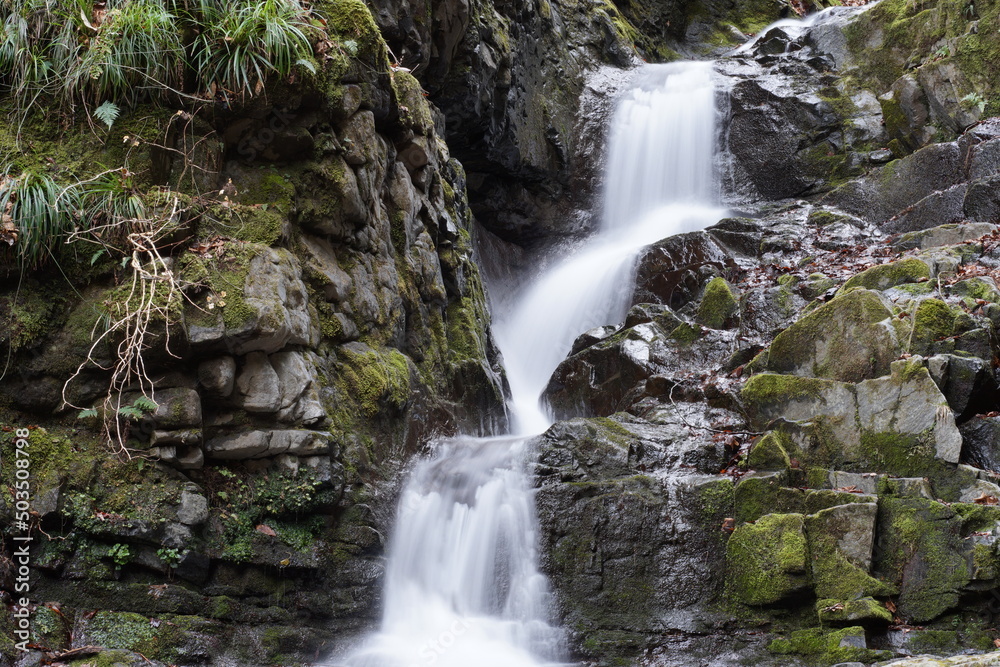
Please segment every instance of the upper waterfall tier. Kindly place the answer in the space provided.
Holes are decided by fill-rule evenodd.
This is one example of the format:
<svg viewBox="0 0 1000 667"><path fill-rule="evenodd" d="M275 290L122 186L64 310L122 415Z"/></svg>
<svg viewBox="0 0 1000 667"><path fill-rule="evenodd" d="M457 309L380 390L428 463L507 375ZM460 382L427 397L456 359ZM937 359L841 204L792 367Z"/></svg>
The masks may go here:
<svg viewBox="0 0 1000 667"><path fill-rule="evenodd" d="M711 62L683 62L645 67L637 76L637 85L622 98L610 128L602 230L577 251L554 263L554 267L524 289L508 312L496 312L494 332L504 356L511 392L516 433L528 434L541 432L552 422L539 398L556 366L568 355L576 336L593 327L621 321L630 303L635 254L644 246L668 236L705 227L721 218L724 212L715 207L717 187L714 166L716 135L715 87Z"/></svg>

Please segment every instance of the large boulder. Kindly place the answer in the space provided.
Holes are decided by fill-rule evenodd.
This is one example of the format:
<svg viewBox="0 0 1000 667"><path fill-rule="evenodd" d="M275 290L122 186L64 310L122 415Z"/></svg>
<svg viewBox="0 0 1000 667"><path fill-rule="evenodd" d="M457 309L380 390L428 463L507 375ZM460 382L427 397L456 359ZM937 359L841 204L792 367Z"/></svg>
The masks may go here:
<svg viewBox="0 0 1000 667"><path fill-rule="evenodd" d="M953 412L920 359L893 362L890 375L853 384L810 378L768 374L754 376L744 385L741 396L754 423L763 426L774 423L789 431L799 455L811 463L835 469L884 472L905 476L927 476L933 478L942 497L957 497L960 483L948 466L959 461L962 443Z"/></svg>
<svg viewBox="0 0 1000 667"><path fill-rule="evenodd" d="M898 357L903 344L900 333L894 323L893 314L880 295L873 291L861 289L851 291L821 306L800 319L783 331L775 338L767 352L763 367L770 371L849 382L855 382L884 375L889 372L890 363Z"/></svg>

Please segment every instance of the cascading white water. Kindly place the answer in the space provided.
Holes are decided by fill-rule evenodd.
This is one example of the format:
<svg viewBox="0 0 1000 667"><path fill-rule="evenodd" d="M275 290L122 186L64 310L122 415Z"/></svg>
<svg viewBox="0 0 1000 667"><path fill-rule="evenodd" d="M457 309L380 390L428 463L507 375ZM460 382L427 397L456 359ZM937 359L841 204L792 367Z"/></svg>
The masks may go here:
<svg viewBox="0 0 1000 667"><path fill-rule="evenodd" d="M577 252L562 260L525 290L510 313L494 313L494 331L503 356L512 394L513 412L521 433L538 433L552 423L539 398L556 366L565 358L578 334L596 326L621 322L629 305L635 259L642 247L672 235L703 228L719 220L725 212L716 207L717 195L714 174L714 147L717 141L712 64L708 62L685 62L645 67L632 90L620 102L610 130L601 231Z"/></svg>
<svg viewBox="0 0 1000 667"><path fill-rule="evenodd" d="M412 667L436 665L447 667L530 667L557 662L563 654L562 632L550 625L546 581L537 567L537 525L527 464L529 437L546 429L552 422L538 400L554 369L567 354L575 337L592 326L620 322L628 306L634 260L641 247L670 235L701 228L718 220L724 212L714 206L713 151L716 139L711 63L677 63L646 67L634 89L622 100L611 128L602 230L579 250L558 263L516 299L509 313L494 313L494 330L504 358L511 389L515 436L503 438L456 437L440 445L434 459L418 464L403 492L387 566L385 606L381 630L345 660L350 667Z"/></svg>

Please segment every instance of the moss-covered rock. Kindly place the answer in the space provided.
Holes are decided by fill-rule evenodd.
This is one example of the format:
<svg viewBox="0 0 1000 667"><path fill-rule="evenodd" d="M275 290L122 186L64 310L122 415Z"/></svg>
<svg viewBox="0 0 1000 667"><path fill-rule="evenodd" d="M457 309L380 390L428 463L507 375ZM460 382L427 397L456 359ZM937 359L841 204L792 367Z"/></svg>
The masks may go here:
<svg viewBox="0 0 1000 667"><path fill-rule="evenodd" d="M914 258L907 258L893 262L874 266L854 276L847 281L842 288L845 292L853 288L859 287L871 290L884 290L905 283L919 282L930 278L930 267L920 259Z"/></svg>
<svg viewBox="0 0 1000 667"><path fill-rule="evenodd" d="M855 503L869 503L873 501L873 496L826 489L803 489L791 486L791 482L780 475L747 476L735 486L735 517L737 524L756 521L765 515L776 512L781 513L812 514L828 508Z"/></svg>
<svg viewBox="0 0 1000 667"><path fill-rule="evenodd" d="M925 354L932 353L936 342L953 334L956 317L956 312L944 302L938 299L930 298L920 302L913 317L913 329L910 344L910 351L915 354Z"/></svg>
<svg viewBox="0 0 1000 667"><path fill-rule="evenodd" d="M711 280L706 287L701 301L699 305L696 318L697 322L707 327L715 329L725 328L732 320L739 310L738 302L731 286L722 277L716 277Z"/></svg>
<svg viewBox="0 0 1000 667"><path fill-rule="evenodd" d="M843 294L806 315L778 335L770 345L766 368L774 372L852 382L887 374L889 363L899 356L900 345L895 328L891 323L892 314L876 293L868 290L856 290Z"/></svg>
<svg viewBox="0 0 1000 667"><path fill-rule="evenodd" d="M749 468L766 470L770 469L783 470L790 466L790 460L787 447L791 445L790 439L781 432L770 432L753 445L748 455L747 464Z"/></svg>
<svg viewBox="0 0 1000 667"><path fill-rule="evenodd" d="M820 622L826 624L851 624L860 622L867 625L874 624L886 624L892 621L892 615L885 606L870 596L857 599L840 600L832 599L819 599L816 603L816 609Z"/></svg>
<svg viewBox="0 0 1000 667"><path fill-rule="evenodd" d="M880 596L894 593L893 588L869 575L875 534L876 503L857 503L826 509L808 517L806 521L813 580L817 597L852 600L867 596Z"/></svg>
<svg viewBox="0 0 1000 667"><path fill-rule="evenodd" d="M900 615L913 622L930 621L958 604L962 591L972 578L968 555L973 546L963 539L961 518L949 506L933 501L914 498L884 498L879 503L878 532L874 570L881 577L900 587L898 606Z"/></svg>
<svg viewBox="0 0 1000 667"><path fill-rule="evenodd" d="M812 628L794 631L787 638L783 637L776 639L769 644L768 648L771 652L782 655L798 655L805 656L823 665L851 662L863 662L868 663L892 657L892 652L866 649L865 630L860 626L852 626L841 630L829 631L818 628Z"/></svg>
<svg viewBox="0 0 1000 667"><path fill-rule="evenodd" d="M811 582L804 517L798 514L770 514L763 517L754 524L745 524L737 527L731 536L726 548L727 566L727 593L731 599L747 605L764 605L773 604L808 588Z"/></svg>

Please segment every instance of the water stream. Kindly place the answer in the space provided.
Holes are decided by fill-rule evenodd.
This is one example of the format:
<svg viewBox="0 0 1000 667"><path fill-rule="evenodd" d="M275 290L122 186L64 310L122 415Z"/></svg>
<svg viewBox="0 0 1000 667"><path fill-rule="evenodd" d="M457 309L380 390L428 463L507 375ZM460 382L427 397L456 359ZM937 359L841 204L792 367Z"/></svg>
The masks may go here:
<svg viewBox="0 0 1000 667"><path fill-rule="evenodd" d="M635 86L621 99L610 130L601 231L561 261L513 299L509 312L494 313L494 330L511 385L512 436L491 438L457 437L438 445L433 458L417 465L404 489L390 546L381 629L343 662L351 667L413 667L435 665L447 667L528 667L558 663L566 658L562 632L550 623L552 616L546 578L538 571L537 526L529 468L531 437L545 430L553 421L539 399L553 371L569 351L576 336L595 326L622 321L629 304L635 258L643 247L667 236L708 226L725 215L718 206L713 165L716 141L715 94L711 63L676 63L646 67L637 77Z"/></svg>

